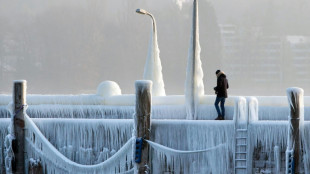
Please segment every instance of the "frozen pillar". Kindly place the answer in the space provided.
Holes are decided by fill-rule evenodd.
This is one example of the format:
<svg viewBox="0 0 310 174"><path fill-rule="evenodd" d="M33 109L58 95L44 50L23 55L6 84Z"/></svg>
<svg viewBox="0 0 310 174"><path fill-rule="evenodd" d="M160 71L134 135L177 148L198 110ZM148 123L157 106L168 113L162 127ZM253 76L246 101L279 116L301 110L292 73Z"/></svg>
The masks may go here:
<svg viewBox="0 0 310 174"><path fill-rule="evenodd" d="M300 133L299 129L300 123L300 119L304 120L303 119L303 110L304 106L303 99L303 93L304 93L303 89L299 88L289 88L288 87L287 92L288 101L290 109L288 131L288 139L286 153L286 174L298 174L299 172L299 162L300 140Z"/></svg>
<svg viewBox="0 0 310 174"><path fill-rule="evenodd" d="M193 10L192 27L191 34L190 47L188 53L187 69L186 76L185 90L186 104L187 119L197 119L197 108L199 104L199 97L204 94L203 74L200 57L200 52L201 50L199 40L199 29L198 6L198 0L194 0L193 5Z"/></svg>
<svg viewBox="0 0 310 174"><path fill-rule="evenodd" d="M150 122L151 106L152 81L144 80L140 80L142 81L136 81L135 85L136 89L136 100L135 113L136 113L135 118L136 128L135 126L136 132L136 137L141 138L145 140L150 140ZM139 174L143 174L148 173L149 165L149 156L148 158L149 151L149 147L146 141L143 141L141 160L142 161L138 163L134 163L136 164L136 170L137 170Z"/></svg>
<svg viewBox="0 0 310 174"><path fill-rule="evenodd" d="M12 142L12 146L14 154L14 157L12 163L12 172L15 174L23 174L26 172L25 169L24 147L24 140L25 134L24 129L25 125L24 120L24 113L26 102L26 81L24 80L20 80L18 81L14 81L13 93L14 111L14 115L12 119L13 122L14 132L15 139Z"/></svg>

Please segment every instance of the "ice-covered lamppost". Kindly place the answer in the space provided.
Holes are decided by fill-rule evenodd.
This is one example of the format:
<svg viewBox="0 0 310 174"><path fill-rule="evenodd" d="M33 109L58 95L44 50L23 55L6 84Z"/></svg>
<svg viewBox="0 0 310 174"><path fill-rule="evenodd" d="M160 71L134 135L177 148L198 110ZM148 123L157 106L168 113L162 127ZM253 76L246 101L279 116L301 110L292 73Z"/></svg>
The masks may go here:
<svg viewBox="0 0 310 174"><path fill-rule="evenodd" d="M149 45L147 58L146 63L144 69L143 79L146 80L151 80L153 83L152 95L155 96L166 96L165 92L163 79L161 61L159 56L159 52L160 52L158 47L157 34L156 22L154 16L150 13L145 10L141 9L137 9L136 11L137 13L150 16L152 20L152 30Z"/></svg>
<svg viewBox="0 0 310 174"><path fill-rule="evenodd" d="M187 115L187 119L194 120L192 119L197 119L197 113L199 102L199 97L203 95L204 95L203 73L201 60L200 57L200 52L201 50L199 40L199 28L198 5L198 0L194 0L193 3L193 8L192 25L191 34L190 45L188 53L187 69L186 74L185 91L186 109Z"/></svg>

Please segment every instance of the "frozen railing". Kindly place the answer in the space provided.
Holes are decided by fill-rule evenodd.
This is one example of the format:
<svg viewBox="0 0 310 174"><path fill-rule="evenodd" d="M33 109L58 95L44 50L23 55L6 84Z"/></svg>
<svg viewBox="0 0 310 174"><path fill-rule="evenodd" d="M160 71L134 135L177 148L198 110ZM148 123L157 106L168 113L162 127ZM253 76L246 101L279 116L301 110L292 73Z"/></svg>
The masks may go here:
<svg viewBox="0 0 310 174"><path fill-rule="evenodd" d="M124 173L131 170L133 166L132 158L133 156L132 151L133 153L132 147L134 139L133 138L129 139L127 143L116 152L113 156L101 163L93 165L83 165L72 161L59 152L45 137L31 119L25 114L26 139L25 144L26 144L27 154L28 158L39 159L44 169L48 173L82 173L80 174L89 173Z"/></svg>
<svg viewBox="0 0 310 174"><path fill-rule="evenodd" d="M233 154L233 143L232 145L234 134L234 122L231 120L227 121L187 120L152 120L152 131L151 140L166 147L166 148L152 148L152 169L154 173L163 173L167 172L184 173L227 173L232 165L231 159ZM194 153L186 153L189 152L193 152L211 148L212 150L204 152ZM177 152L168 150L169 148L178 150ZM214 167L218 165L222 167Z"/></svg>
<svg viewBox="0 0 310 174"><path fill-rule="evenodd" d="M291 96L285 97L253 97L249 98L247 103L248 107L249 127L248 131L249 143L248 142L250 158L255 162L248 163L251 165L253 164L262 165L272 170L285 171L285 162L278 156L284 155L287 147L289 122L288 117L290 113L291 100L295 100L301 99L297 101L297 105L300 105L300 137L303 150L301 151L303 158L303 163L302 167L306 173L309 171L310 166L309 153L309 143L308 139L310 138L308 133L309 125L309 114L310 104L309 97L304 97L301 93L299 97L295 96L291 99ZM277 156L278 159L272 159L272 156ZM277 152L273 151L277 148ZM256 157L251 155L256 154ZM264 161L264 163L259 164L259 163ZM296 88L290 88L291 90Z"/></svg>
<svg viewBox="0 0 310 174"><path fill-rule="evenodd" d="M68 119L43 119L32 119L33 121L43 134L51 143L55 148L68 158L73 161L82 164L90 165L91 164L97 164L106 160L110 157L123 146L132 135L133 121L128 119L123 119L119 120L115 119Z"/></svg>
<svg viewBox="0 0 310 174"><path fill-rule="evenodd" d="M289 114L288 100L286 96L258 96L254 98L256 98L258 102L258 120L287 120L287 118ZM310 120L310 96L305 96L304 99L304 112L305 120Z"/></svg>
<svg viewBox="0 0 310 174"><path fill-rule="evenodd" d="M74 104L70 105L66 104L53 104L58 102L52 102L49 104L42 104L31 102L34 104L29 106L27 110L27 114L32 118L93 118L116 119L131 119L134 112L134 95L130 96L126 95L121 95L117 96L112 96L108 99L114 99L113 103L104 104L98 105L100 104L93 103L93 105L86 104L80 105ZM152 119L186 119L186 112L184 102L184 96L163 96L161 97L153 97L152 106ZM214 107L215 96L202 96L200 99L200 103L197 114L197 119L201 120L203 119L210 120L214 119L218 116ZM234 106L234 100L239 97L229 97L226 101L225 107L226 109L226 114L225 118L229 120L233 120ZM0 118L9 118L10 114L7 108L7 105L0 105ZM49 97L45 98L45 96L40 96L41 99L35 101L37 102L45 100L43 103L47 103L49 101ZM27 103L31 101L31 97L28 96ZM11 99L7 103L11 102L12 100L11 96L7 99ZM54 99L56 100L57 96L53 96ZM57 100L61 101L60 99Z"/></svg>

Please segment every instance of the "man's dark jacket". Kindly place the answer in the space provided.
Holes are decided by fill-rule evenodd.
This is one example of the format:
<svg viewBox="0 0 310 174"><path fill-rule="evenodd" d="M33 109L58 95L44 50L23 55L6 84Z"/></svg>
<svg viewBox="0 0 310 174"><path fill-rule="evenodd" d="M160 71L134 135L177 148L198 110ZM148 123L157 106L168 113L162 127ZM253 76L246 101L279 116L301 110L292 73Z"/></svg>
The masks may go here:
<svg viewBox="0 0 310 174"><path fill-rule="evenodd" d="M217 97L223 97L227 98L228 97L227 94L227 89L229 88L228 79L227 81L226 76L225 74L221 74L217 79L217 86L213 89L216 91L217 95Z"/></svg>

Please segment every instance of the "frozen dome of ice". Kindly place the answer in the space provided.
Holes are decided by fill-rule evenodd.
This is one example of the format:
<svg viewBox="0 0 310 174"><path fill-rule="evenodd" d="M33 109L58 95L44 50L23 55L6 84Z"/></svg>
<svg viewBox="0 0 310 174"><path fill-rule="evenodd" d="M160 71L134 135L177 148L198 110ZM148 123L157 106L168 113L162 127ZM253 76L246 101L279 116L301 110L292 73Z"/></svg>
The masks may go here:
<svg viewBox="0 0 310 174"><path fill-rule="evenodd" d="M103 97L107 97L115 95L121 95L121 90L119 86L116 82L112 81L106 81L102 82L98 85L97 90L97 95L99 95Z"/></svg>

